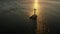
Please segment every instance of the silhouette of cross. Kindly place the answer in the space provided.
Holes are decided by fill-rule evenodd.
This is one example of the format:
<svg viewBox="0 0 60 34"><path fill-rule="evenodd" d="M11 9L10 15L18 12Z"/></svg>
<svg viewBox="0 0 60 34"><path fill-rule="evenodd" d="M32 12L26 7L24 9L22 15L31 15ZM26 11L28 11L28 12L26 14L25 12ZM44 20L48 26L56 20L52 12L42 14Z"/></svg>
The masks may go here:
<svg viewBox="0 0 60 34"><path fill-rule="evenodd" d="M34 16L36 13L36 9L34 7Z"/></svg>

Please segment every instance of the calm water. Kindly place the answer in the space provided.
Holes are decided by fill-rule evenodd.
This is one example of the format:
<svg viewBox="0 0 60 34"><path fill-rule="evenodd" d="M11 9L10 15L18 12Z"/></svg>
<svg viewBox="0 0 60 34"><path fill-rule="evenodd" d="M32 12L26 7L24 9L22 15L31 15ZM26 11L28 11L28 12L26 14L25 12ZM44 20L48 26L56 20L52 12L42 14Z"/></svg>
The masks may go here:
<svg viewBox="0 0 60 34"><path fill-rule="evenodd" d="M24 33L26 33L30 31L31 32L32 31L32 26L34 26L34 25L32 25L33 23L30 20L29 18L33 14L33 4L34 4L34 0L0 0L0 32L20 32L24 34ZM56 34L60 32L60 1L59 0L42 0L41 1L39 0L39 5L40 7L39 7L38 11L39 10L38 20L37 20L37 23L38 25L37 25L37 28L40 33L42 30L43 27L42 26L43 26L43 23L46 23L46 25L48 26L49 32L50 34ZM23 33L23 32L25 32Z"/></svg>

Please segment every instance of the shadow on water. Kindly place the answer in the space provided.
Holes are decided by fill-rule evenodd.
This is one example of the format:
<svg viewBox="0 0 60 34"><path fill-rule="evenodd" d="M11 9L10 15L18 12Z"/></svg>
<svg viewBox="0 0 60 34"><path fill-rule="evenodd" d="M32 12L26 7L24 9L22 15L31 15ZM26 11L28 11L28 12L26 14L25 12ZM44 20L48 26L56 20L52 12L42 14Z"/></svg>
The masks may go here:
<svg viewBox="0 0 60 34"><path fill-rule="evenodd" d="M37 15L32 15L30 18L30 20L32 24L32 33L30 34L36 34L37 32Z"/></svg>
<svg viewBox="0 0 60 34"><path fill-rule="evenodd" d="M30 19L32 24L32 30L31 34L36 34L37 28L37 20L31 19Z"/></svg>

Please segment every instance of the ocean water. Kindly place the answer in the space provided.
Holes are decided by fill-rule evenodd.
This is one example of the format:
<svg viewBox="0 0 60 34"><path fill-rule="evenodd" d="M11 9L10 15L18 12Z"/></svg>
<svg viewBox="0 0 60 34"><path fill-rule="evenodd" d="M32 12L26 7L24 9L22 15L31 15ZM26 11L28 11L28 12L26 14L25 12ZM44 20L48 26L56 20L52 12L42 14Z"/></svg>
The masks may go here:
<svg viewBox="0 0 60 34"><path fill-rule="evenodd" d="M32 29L33 25L34 27L33 22L31 22L29 18L32 14L33 8L34 0L0 0L0 32L11 33L19 33L26 34L30 33L33 31L33 27ZM40 33L43 29L43 23L47 23L44 25L47 25L48 31L49 34L55 34L59 33L60 29L60 1L58 0L39 0L39 4L40 8L39 6L40 10L39 8L39 13L37 21L37 29ZM39 30L39 28L40 28L40 29ZM29 33L27 33L27 32L28 32Z"/></svg>

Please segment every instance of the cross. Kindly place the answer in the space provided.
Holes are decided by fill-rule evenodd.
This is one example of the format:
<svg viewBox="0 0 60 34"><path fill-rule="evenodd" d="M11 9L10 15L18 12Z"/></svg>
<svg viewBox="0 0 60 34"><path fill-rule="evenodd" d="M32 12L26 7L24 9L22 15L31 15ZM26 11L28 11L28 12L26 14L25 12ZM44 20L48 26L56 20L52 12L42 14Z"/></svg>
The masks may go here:
<svg viewBox="0 0 60 34"><path fill-rule="evenodd" d="M34 7L34 16L36 13L36 9Z"/></svg>

